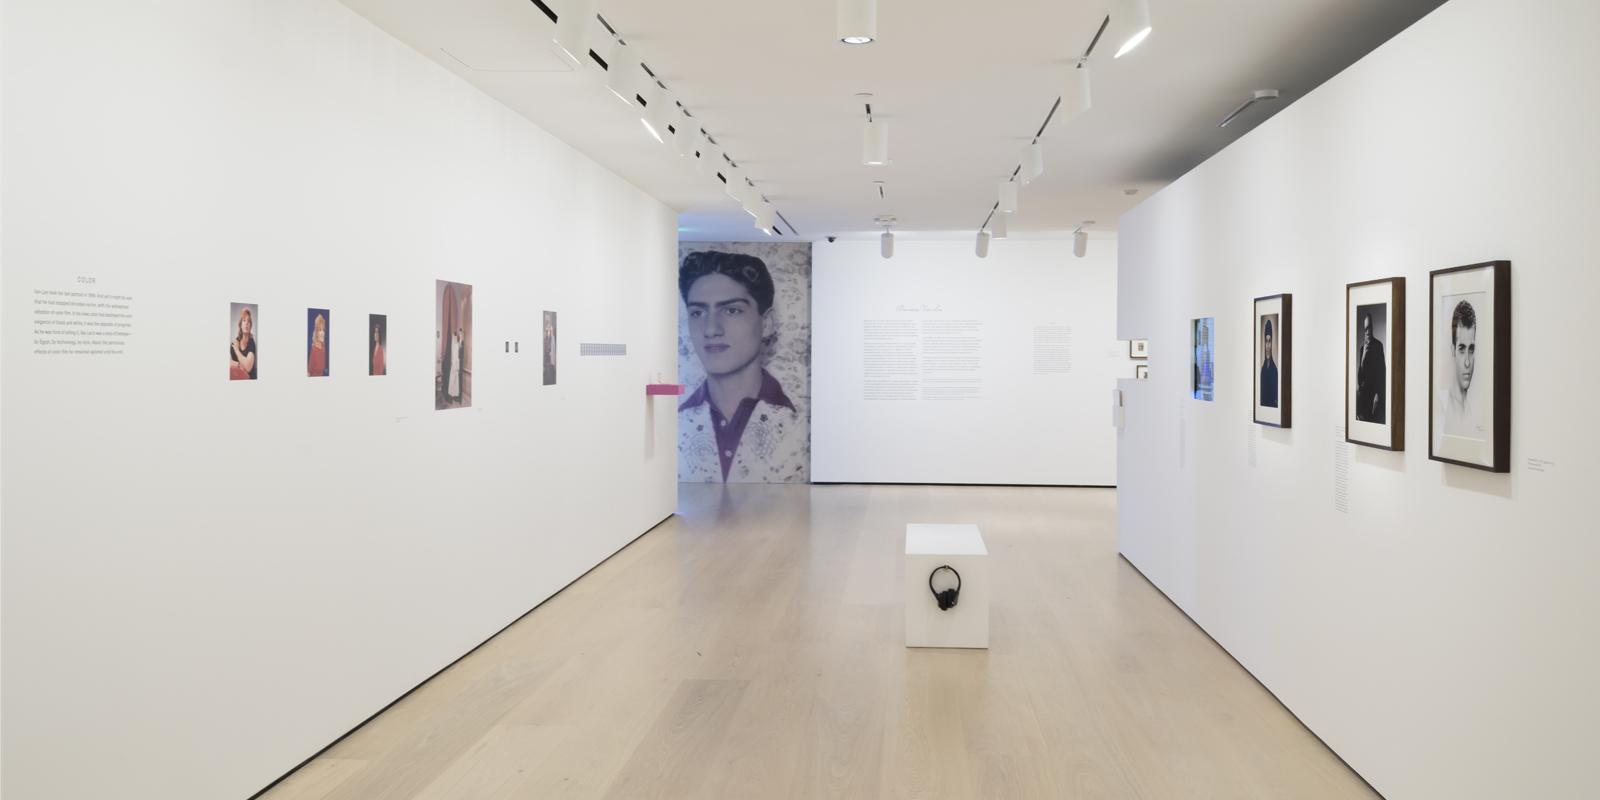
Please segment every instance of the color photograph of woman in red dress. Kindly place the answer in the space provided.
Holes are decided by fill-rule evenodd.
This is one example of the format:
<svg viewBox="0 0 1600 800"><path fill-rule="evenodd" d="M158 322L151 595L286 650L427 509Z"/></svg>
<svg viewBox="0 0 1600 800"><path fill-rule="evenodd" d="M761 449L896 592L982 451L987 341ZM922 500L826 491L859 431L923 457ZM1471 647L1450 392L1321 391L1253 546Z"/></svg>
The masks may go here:
<svg viewBox="0 0 1600 800"><path fill-rule="evenodd" d="M327 377L329 373L329 324L330 314L327 309L308 309L307 368L307 377Z"/></svg>
<svg viewBox="0 0 1600 800"><path fill-rule="evenodd" d="M371 340L369 344L369 376L381 376L386 375L386 361L385 357L386 341L386 315L369 314L369 327L371 331Z"/></svg>

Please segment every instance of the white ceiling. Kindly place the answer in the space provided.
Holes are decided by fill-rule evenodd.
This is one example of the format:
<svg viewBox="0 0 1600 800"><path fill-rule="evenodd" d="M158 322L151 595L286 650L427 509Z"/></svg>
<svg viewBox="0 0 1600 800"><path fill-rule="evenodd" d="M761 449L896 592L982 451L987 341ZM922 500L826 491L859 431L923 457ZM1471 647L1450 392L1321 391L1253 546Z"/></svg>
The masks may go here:
<svg viewBox="0 0 1600 800"><path fill-rule="evenodd" d="M1112 3L1107 0L880 0L877 43L845 46L834 38L834 0L608 0L599 11L627 43L628 63L643 61L750 177L803 240L870 229L877 214L895 214L903 231L976 230L995 201L996 186L1018 165L1021 150L1046 118L1070 61L1089 45ZM1094 109L1077 119L1053 121L1045 136L1046 176L1024 188L1011 231L1067 230L1088 219L1109 230L1121 214L1436 7L1443 0L1150 0L1154 31L1140 48L1117 60L1108 34L1092 60ZM347 6L680 212L680 234L685 239L763 238L718 182L646 135L638 117L603 89L605 72L596 65L570 70L550 44L555 25L531 0L342 0ZM857 92L872 92L874 116L889 122L892 165L861 166L863 108ZM1215 125L1256 89L1281 89L1282 101L1254 107L1225 130ZM610 58L609 33L595 24L591 48ZM545 0L558 15L572 0ZM885 181L886 199L879 199L874 180Z"/></svg>

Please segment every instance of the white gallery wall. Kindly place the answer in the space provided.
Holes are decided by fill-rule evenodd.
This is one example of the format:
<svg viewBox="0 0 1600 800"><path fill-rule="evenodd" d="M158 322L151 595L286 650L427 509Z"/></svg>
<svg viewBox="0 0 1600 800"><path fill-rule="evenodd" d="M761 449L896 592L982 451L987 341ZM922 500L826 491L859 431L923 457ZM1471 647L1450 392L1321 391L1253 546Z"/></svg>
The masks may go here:
<svg viewBox="0 0 1600 800"><path fill-rule="evenodd" d="M671 514L676 495L675 407L644 395L645 382L676 374L675 214L332 0L180 0L164 3L7 1L4 8L3 795L9 798L211 800L249 796ZM33 321L41 290L131 297L132 328L122 355L35 355ZM472 408L433 410L435 279L474 286ZM229 302L258 303L259 381L229 382L223 355ZM331 309L331 377L306 378L306 308ZM388 376L368 378L364 328L368 313L388 314ZM540 311L559 311L559 382L541 386ZM627 344L626 357L578 358L579 341Z"/></svg>
<svg viewBox="0 0 1600 800"><path fill-rule="evenodd" d="M971 235L955 239L898 238L892 259L882 259L878 239L816 243L813 250L812 357L813 361L812 478L815 482L1113 485L1116 472L1111 400L1118 378L1132 377L1135 363L1115 334L1117 239L1107 233L1091 239L1086 257L1074 258L1070 238L994 240L987 259L976 258Z"/></svg>
<svg viewBox="0 0 1600 800"><path fill-rule="evenodd" d="M1150 338L1152 380L1126 383L1128 406L1118 448L1119 546L1123 554L1200 624L1389 800L1594 797L1594 721L1600 717L1600 625L1600 534L1592 510L1600 436L1591 417L1600 382L1588 350L1600 288L1600 50L1600 5L1590 0L1453 0L1122 218L1118 329L1122 336ZM1511 473L1491 474L1428 460L1428 272L1493 259L1510 259L1513 313ZM1407 278L1406 440L1403 453L1343 444L1345 285L1394 275ZM1251 298L1293 292L1293 429L1267 429L1251 423ZM1216 402L1189 400L1188 320L1216 317Z"/></svg>

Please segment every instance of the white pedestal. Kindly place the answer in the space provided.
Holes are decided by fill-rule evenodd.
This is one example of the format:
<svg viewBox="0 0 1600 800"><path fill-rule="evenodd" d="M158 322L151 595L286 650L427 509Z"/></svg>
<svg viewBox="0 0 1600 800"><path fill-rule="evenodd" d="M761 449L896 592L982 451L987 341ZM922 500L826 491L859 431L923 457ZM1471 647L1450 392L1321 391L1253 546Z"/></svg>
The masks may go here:
<svg viewBox="0 0 1600 800"><path fill-rule="evenodd" d="M989 607L990 585L987 551L978 526L970 524L908 524L906 530L904 590L906 647L987 648L989 640ZM928 583L929 576L936 568L947 565L959 572L962 580L957 606L941 611ZM941 589L953 584L953 576L943 570L934 582Z"/></svg>

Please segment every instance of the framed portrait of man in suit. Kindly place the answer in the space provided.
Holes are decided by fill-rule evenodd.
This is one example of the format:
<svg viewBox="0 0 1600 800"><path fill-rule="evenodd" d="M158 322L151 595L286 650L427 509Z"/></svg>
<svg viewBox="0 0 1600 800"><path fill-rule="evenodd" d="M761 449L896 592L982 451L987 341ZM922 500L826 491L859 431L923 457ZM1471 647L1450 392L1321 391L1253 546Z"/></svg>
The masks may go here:
<svg viewBox="0 0 1600 800"><path fill-rule="evenodd" d="M1346 442L1399 452L1404 449L1405 347L1405 278L1395 277L1347 285L1347 363L1345 387Z"/></svg>
<svg viewBox="0 0 1600 800"><path fill-rule="evenodd" d="M1280 294L1255 298L1253 312L1254 323L1253 400L1253 419L1256 423L1281 428L1291 428L1292 393L1291 374L1291 354L1292 294Z"/></svg>

